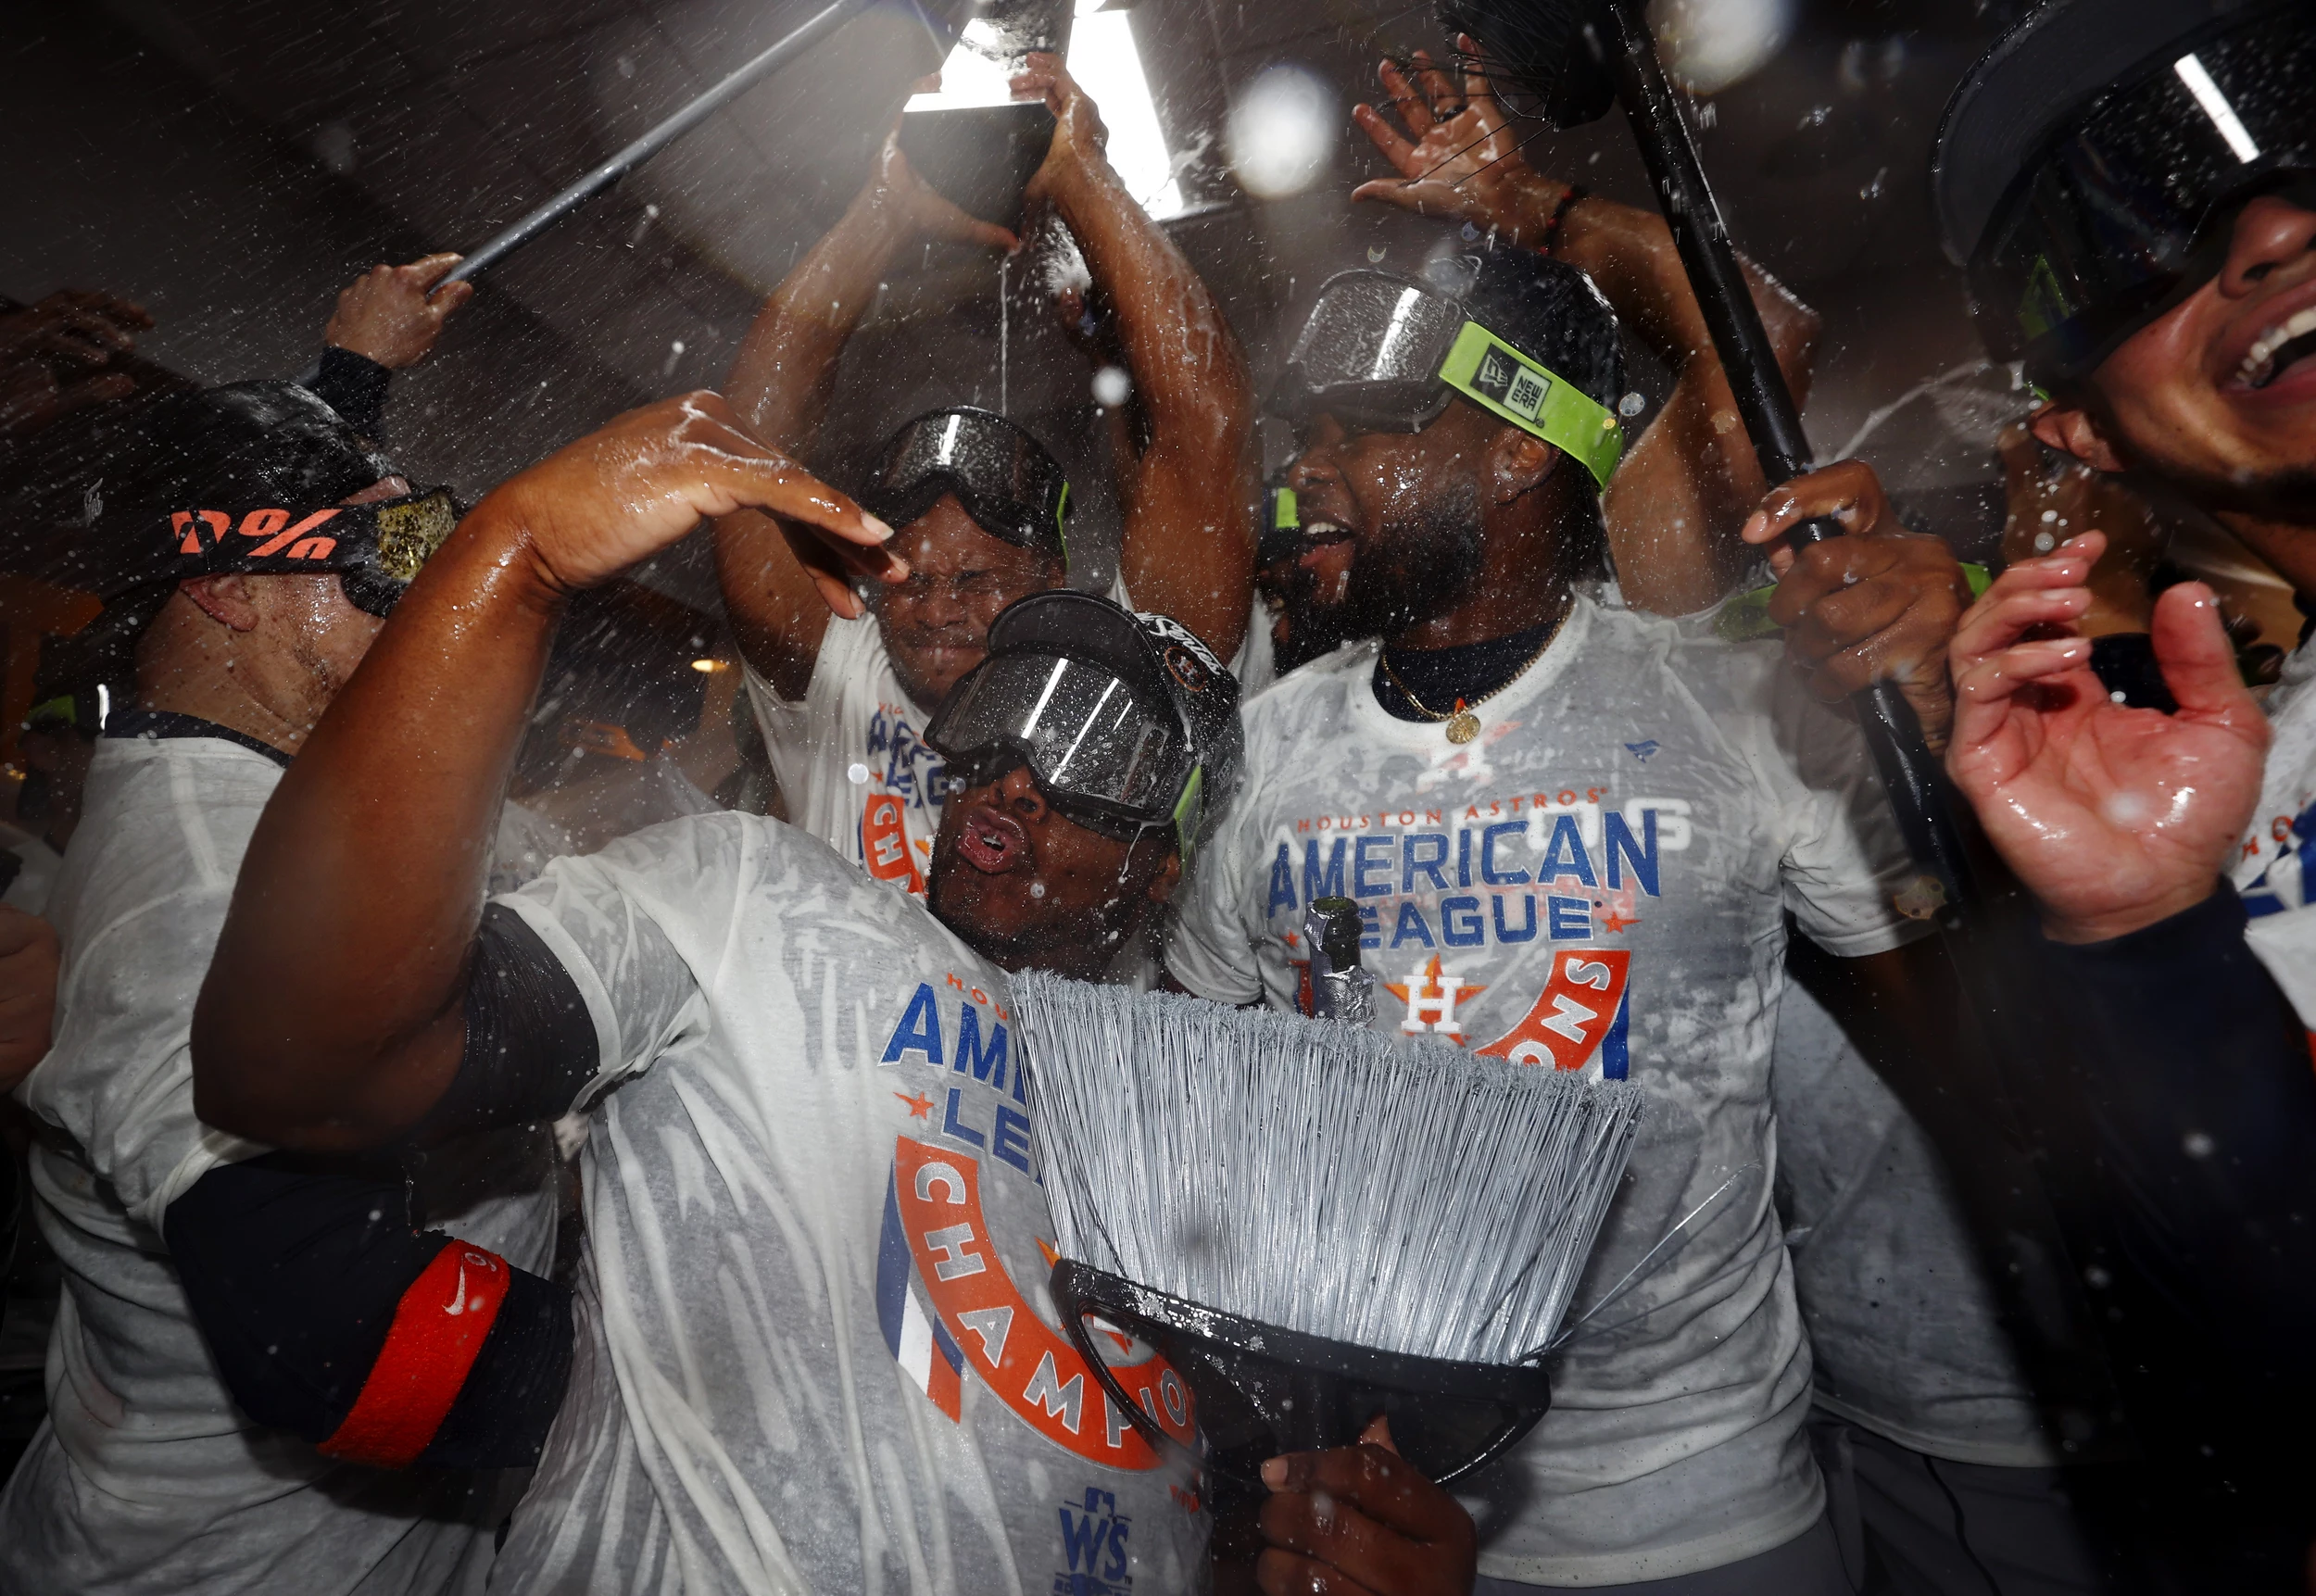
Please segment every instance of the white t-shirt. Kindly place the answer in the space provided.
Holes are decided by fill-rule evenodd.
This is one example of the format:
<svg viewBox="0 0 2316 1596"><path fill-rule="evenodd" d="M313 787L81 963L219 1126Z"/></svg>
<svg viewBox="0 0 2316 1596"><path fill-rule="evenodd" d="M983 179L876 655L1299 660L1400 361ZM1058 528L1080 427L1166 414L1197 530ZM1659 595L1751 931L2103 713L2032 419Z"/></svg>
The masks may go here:
<svg viewBox="0 0 2316 1596"><path fill-rule="evenodd" d="M787 700L751 666L744 666L744 681L792 823L875 877L923 897L946 793L943 760L922 741L933 710L916 705L900 687L873 613L854 621L831 616L803 700ZM1274 671L1267 612L1257 598L1246 638L1233 664L1244 699L1269 684ZM1113 584L1109 597L1130 608L1122 582Z"/></svg>
<svg viewBox="0 0 2316 1596"><path fill-rule="evenodd" d="M1953 1461L1998 1466L2054 1466L2067 1460L2040 1421L2028 1382L1996 1315L1997 1301L1940 1159L1925 1133L1807 990L1789 985L1779 1007L1771 1085L1780 1153L1778 1196L1786 1219L1797 1300L1813 1351L1817 1401L1839 1415L1913 1450Z"/></svg>
<svg viewBox="0 0 2316 1596"><path fill-rule="evenodd" d="M2287 660L2280 683L2265 704L2274 735L2266 759L2260 801L2242 841L2230 874L2252 918L2247 940L2297 1009L2304 1025L2316 1032L2316 881L2310 873L2316 857L2310 845L2316 836L2316 647L2305 644Z"/></svg>
<svg viewBox="0 0 2316 1596"><path fill-rule="evenodd" d="M104 736L92 756L83 817L48 908L63 946L55 1046L17 1091L45 1128L30 1159L42 1231L66 1272L46 1370L50 1416L0 1498L0 1592L359 1592L365 1596L480 1590L491 1558L492 1534L521 1486L518 1473L385 1472L330 1460L293 1436L256 1426L233 1405L191 1315L160 1231L166 1208L212 1167L269 1150L202 1126L193 1114L190 1019L252 830L283 772L275 758L217 735ZM523 1201L492 1200L487 1213L445 1217L446 1226L539 1272L552 1262L553 1204L543 1193Z"/></svg>
<svg viewBox="0 0 2316 1596"><path fill-rule="evenodd" d="M1044 1286L1053 1232L1036 1166L1004 979L911 899L881 888L802 831L752 815L724 813L673 822L555 865L508 902L535 928L583 992L600 1043L600 1088L584 1162L586 1234L574 1372L533 1487L516 1515L493 1589L516 1593L577 1590L1168 1592L1203 1586L1203 1520L1063 1338ZM1187 1393L1145 1352L1122 1376L1188 1422Z"/></svg>
<svg viewBox="0 0 2316 1596"><path fill-rule="evenodd" d="M1554 1358L1553 1411L1511 1456L1470 1482L1487 1575L1539 1584L1603 1584L1665 1577L1739 1561L1801 1534L1821 1511L1822 1489L1803 1436L1811 1373L1770 1188L1776 1155L1768 1076L1783 969L1783 910L1832 953L1860 956L1909 939L1890 897L1912 873L1853 724L1790 690L1774 647L1719 645L1700 623L1672 623L1580 599L1542 659L1481 709L1482 735L1458 748L1437 724L1396 721L1374 700L1375 644L1345 649L1287 676L1247 709L1248 779L1197 862L1166 955L1170 971L1191 990L1218 1000L1293 1006L1307 968L1297 933L1310 898L1340 893L1368 910L1379 1030L1449 1037L1480 1051L1643 1082L1653 1100L1628 1175L1577 1294L1575 1319L1602 1299L1689 1211L1712 1201L1689 1234Z"/></svg>

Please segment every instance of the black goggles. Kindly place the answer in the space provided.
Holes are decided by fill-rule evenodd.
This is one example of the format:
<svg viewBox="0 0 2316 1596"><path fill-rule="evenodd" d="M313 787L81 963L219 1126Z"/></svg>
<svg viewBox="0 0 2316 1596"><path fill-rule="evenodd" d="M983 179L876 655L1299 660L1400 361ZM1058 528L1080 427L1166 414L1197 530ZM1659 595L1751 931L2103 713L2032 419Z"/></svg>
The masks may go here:
<svg viewBox="0 0 2316 1596"><path fill-rule="evenodd" d="M1185 840L1196 834L1202 785L1183 726L1175 712L1149 706L1119 678L1095 663L1052 654L1024 651L991 656L971 671L950 694L925 731L925 741L970 783L992 778L1017 760L1026 763L1043 793L1062 812L1099 832L1129 840L1145 828L1174 823Z"/></svg>
<svg viewBox="0 0 2316 1596"><path fill-rule="evenodd" d="M165 575L170 581L231 572L260 574L339 574L348 600L370 614L385 617L425 563L457 526L459 513L449 489L441 486L386 500L299 509L282 507L176 509L161 523L172 558Z"/></svg>
<svg viewBox="0 0 2316 1596"><path fill-rule="evenodd" d="M1613 414L1574 385L1466 315L1460 302L1424 285L1382 272L1354 271L1339 274L1323 285L1269 401L1272 411L1300 421L1323 411L1348 426L1375 431L1413 432L1438 419L1457 394L1575 457L1605 489L1622 450L1622 429Z"/></svg>
<svg viewBox="0 0 2316 1596"><path fill-rule="evenodd" d="M975 524L991 534L1023 547L1051 549L1067 564L1066 523L1070 507L1069 484L1058 461L1026 432L994 413L963 407L936 411L908 422L889 439L857 499L896 529L920 517L946 494L953 494Z"/></svg>
<svg viewBox="0 0 2316 1596"><path fill-rule="evenodd" d="M2091 371L2125 340L2212 279L2225 263L2235 215L2253 196L2280 191L2316 209L2316 32L2304 7L2295 6L2187 37L2137 78L2108 92L2044 147L1999 204L1969 267L1982 332L1999 358L2022 358L2037 381L2066 380Z"/></svg>

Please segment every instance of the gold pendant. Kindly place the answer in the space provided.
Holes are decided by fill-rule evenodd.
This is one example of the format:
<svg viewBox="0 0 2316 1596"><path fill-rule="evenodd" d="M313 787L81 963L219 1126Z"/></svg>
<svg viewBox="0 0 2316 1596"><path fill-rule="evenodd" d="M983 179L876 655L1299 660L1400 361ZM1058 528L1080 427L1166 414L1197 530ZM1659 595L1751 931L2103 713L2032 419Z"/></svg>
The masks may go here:
<svg viewBox="0 0 2316 1596"><path fill-rule="evenodd" d="M1482 726L1479 717L1467 710L1459 710L1445 722L1445 736L1450 743L1459 746L1471 743L1479 735Z"/></svg>

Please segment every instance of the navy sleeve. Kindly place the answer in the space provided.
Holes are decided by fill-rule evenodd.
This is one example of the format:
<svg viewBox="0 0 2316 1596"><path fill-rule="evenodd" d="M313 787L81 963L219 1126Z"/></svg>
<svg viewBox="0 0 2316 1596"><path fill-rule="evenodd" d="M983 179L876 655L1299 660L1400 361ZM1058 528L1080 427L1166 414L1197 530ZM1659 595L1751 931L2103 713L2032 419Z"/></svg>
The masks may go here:
<svg viewBox="0 0 2316 1596"><path fill-rule="evenodd" d="M426 1144L485 1129L560 1119L600 1068L600 1048L594 1022L572 975L520 914L499 903L485 905L469 970L464 1006L466 1027L460 1067L451 1085L412 1134L411 1140Z"/></svg>
<svg viewBox="0 0 2316 1596"><path fill-rule="evenodd" d="M2171 1387L2162 1406L2192 1432L2170 1439L2205 1452L2230 1445L2225 1431L2316 1416L2316 1080L2308 1038L2288 1001L2244 942L2245 911L2226 884L2201 906L2122 938L2090 946L2045 945L2072 1032L2071 1060L2043 1062L2046 1168L2087 1255L2076 1259L2106 1313L2121 1379L2157 1370Z"/></svg>
<svg viewBox="0 0 2316 1596"><path fill-rule="evenodd" d="M405 1295L452 1240L412 1228L402 1172L392 1159L323 1160L277 1153L210 1171L167 1210L163 1230L192 1311L228 1390L250 1419L322 1445L340 1431L386 1346ZM508 1288L482 1347L456 1377L456 1396L413 1446L409 1462L436 1466L504 1467L535 1464L569 1375L573 1331L568 1290L540 1277L510 1270Z"/></svg>
<svg viewBox="0 0 2316 1596"><path fill-rule="evenodd" d="M347 424L375 442L384 442L384 417L392 373L391 370L356 352L329 346L322 352L317 375L308 389L331 406Z"/></svg>

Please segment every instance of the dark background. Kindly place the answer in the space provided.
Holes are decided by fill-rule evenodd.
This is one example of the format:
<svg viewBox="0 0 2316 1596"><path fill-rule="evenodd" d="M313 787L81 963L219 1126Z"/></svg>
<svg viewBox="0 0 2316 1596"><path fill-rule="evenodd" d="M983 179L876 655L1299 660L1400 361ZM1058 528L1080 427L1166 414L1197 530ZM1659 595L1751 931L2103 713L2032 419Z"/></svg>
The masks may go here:
<svg viewBox="0 0 2316 1596"><path fill-rule="evenodd" d="M202 381L294 374L312 358L337 288L371 263L476 245L787 28L818 0L18 0L0 27L0 292L29 301L62 284L100 287L140 300L159 322L143 350ZM903 84L933 58L921 27L898 6L872 13L728 109L586 213L489 275L426 365L396 382L390 442L420 476L472 494L608 416L653 396L718 382L762 291L845 205ZM1705 157L1741 244L1826 316L1808 422L1821 449L1841 446L1872 408L1978 353L1928 220L1926 155L1947 92L2008 13L1970 0L1789 0L1791 36L1765 68L1698 105ZM1384 170L1345 116L1328 175L1299 197L1261 204L1240 195L1215 154L1232 94L1266 65L1295 61L1334 83L1341 109L1372 94L1377 57L1440 42L1425 7L1361 0L1136 0L1129 12L1170 147L1207 150L1183 175L1202 209L1172 228L1224 299L1265 378L1300 289L1380 247L1388 264L1413 266L1437 228L1345 199L1354 181ZM863 442L914 408L963 396L994 404L999 320L994 259L936 249L895 279L850 358L830 455ZM1011 409L1060 445L1084 434L1076 475L1098 527L1104 507L1083 363L1058 337L1016 266L1005 354ZM1529 146L1536 164L1617 197L1645 200L1628 131L1617 116ZM653 577L695 603L712 600L696 557ZM1756 10L1765 0L1678 0L1694 11Z"/></svg>

